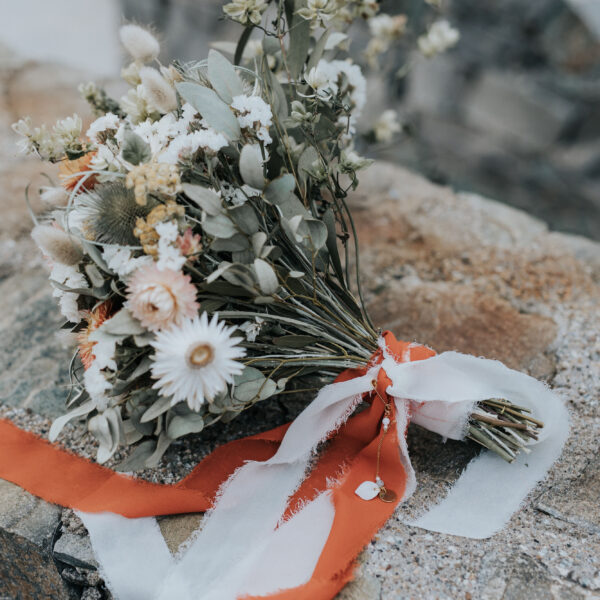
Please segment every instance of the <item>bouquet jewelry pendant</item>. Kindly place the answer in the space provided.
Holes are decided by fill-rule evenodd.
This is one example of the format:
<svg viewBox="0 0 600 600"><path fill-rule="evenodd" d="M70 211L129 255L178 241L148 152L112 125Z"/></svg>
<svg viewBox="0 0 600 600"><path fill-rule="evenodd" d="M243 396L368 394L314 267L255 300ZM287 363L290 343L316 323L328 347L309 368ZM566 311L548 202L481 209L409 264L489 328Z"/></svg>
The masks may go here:
<svg viewBox="0 0 600 600"><path fill-rule="evenodd" d="M363 481L355 491L358 496L364 500L371 500L378 497L382 502L393 503L397 500L397 495L393 490L386 488L384 482L380 476L381 446L392 422L391 418L393 414L393 406L390 400L380 395L377 388L377 381L373 380L374 393L384 404L384 415L381 421L380 441L378 442L375 476L375 481Z"/></svg>

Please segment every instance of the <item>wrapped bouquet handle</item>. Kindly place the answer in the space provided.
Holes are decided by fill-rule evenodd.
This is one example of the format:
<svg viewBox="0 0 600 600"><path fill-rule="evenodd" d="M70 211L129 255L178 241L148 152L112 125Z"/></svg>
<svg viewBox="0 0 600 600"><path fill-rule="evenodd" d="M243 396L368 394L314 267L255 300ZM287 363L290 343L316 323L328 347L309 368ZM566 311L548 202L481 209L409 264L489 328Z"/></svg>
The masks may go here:
<svg viewBox="0 0 600 600"><path fill-rule="evenodd" d="M444 499L411 524L437 532L486 539L500 529L558 457L568 433L568 414L560 399L542 383L499 362L453 352L438 354L423 346L398 341L387 331L380 340L380 348L364 368L348 370L322 389L314 400L290 425L220 447L179 484L168 486L144 483L93 464L59 450L5 422L0 422L0 476L20 485L39 496L77 509L88 530L106 581L117 599L190 599L223 600L247 597L298 598L332 598L352 576L357 555L395 510L398 504L412 494L417 484L404 438L410 420L451 439L463 439L475 402L501 396L533 410L546 424L533 452L509 464L489 451L473 459ZM152 515L207 510L202 527L178 558L171 557ZM66 477L58 481L48 473L48 467L66 469ZM351 416L363 398L371 402L366 409Z"/></svg>

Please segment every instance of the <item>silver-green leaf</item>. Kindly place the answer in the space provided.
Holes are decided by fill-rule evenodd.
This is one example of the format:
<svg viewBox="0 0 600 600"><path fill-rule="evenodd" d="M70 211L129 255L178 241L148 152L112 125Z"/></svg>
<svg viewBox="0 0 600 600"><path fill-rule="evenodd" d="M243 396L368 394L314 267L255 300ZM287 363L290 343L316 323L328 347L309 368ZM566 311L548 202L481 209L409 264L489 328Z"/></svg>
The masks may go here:
<svg viewBox="0 0 600 600"><path fill-rule="evenodd" d="M183 189L186 195L209 215L214 216L218 215L223 212L223 210L220 195L212 189L197 185L186 183L183 185Z"/></svg>
<svg viewBox="0 0 600 600"><path fill-rule="evenodd" d="M208 56L208 78L213 88L224 102L231 104L233 97L243 94L243 88L242 83L233 66L222 54L215 50L211 49Z"/></svg>
<svg viewBox="0 0 600 600"><path fill-rule="evenodd" d="M231 141L239 139L241 132L239 124L234 114L227 104L220 99L216 92L208 88L198 84L189 82L182 82L175 85L177 90L181 96L199 112L209 125L217 131L224 134L226 138Z"/></svg>

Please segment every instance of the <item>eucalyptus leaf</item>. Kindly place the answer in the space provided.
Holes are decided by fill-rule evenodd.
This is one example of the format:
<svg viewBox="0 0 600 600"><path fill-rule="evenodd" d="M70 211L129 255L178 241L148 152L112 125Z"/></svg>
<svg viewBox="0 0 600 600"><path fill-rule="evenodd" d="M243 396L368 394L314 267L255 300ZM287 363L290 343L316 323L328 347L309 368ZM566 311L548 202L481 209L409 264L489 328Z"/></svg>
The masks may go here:
<svg viewBox="0 0 600 600"><path fill-rule="evenodd" d="M185 183L183 185L183 189L186 195L206 212L209 216L216 216L222 213L223 209L220 195L213 190L202 186Z"/></svg>
<svg viewBox="0 0 600 600"><path fill-rule="evenodd" d="M221 277L224 272L233 266L230 262L226 261L222 261L219 265L205 280L207 283L211 283L220 277Z"/></svg>
<svg viewBox="0 0 600 600"><path fill-rule="evenodd" d="M143 434L137 430L130 418L122 422L123 424L124 440L125 444L130 445L137 443L141 439L143 438Z"/></svg>
<svg viewBox="0 0 600 600"><path fill-rule="evenodd" d="M328 39L332 31L331 29L326 29L317 42L311 54L307 64L306 71L309 72L312 68L316 67L319 62L323 56L325 50L327 45Z"/></svg>
<svg viewBox="0 0 600 600"><path fill-rule="evenodd" d="M204 426L204 420L202 416L197 414L192 414L184 416L174 416L170 421L167 427L167 435L172 439L176 439L190 433L197 433L203 430Z"/></svg>
<svg viewBox="0 0 600 600"><path fill-rule="evenodd" d="M319 250L325 246L328 238L328 231L326 225L321 220L310 218L305 220L309 231L309 236L313 249Z"/></svg>
<svg viewBox="0 0 600 600"><path fill-rule="evenodd" d="M147 331L141 324L126 308L123 308L101 325L102 332L112 335L117 336L140 335L146 333Z"/></svg>
<svg viewBox="0 0 600 600"><path fill-rule="evenodd" d="M125 131L122 152L123 159L131 164L136 165L150 161L152 157L152 153L149 145L138 135L129 129Z"/></svg>
<svg viewBox="0 0 600 600"><path fill-rule="evenodd" d="M173 440L170 438L164 432L160 434L154 453L146 460L145 465L147 467L155 467L158 465L164 454L169 447Z"/></svg>
<svg viewBox="0 0 600 600"><path fill-rule="evenodd" d="M250 267L242 264L235 264L221 275L224 279L231 284L241 286L249 290L253 290L255 285L255 280L254 273Z"/></svg>
<svg viewBox="0 0 600 600"><path fill-rule="evenodd" d="M239 252L248 249L250 245L248 238L242 234L238 233L231 237L226 239L215 239L211 245L211 250L218 252Z"/></svg>
<svg viewBox="0 0 600 600"><path fill-rule="evenodd" d="M99 300L106 300L110 296L110 292L103 289L101 290L97 288L72 288L54 280L50 279L51 284L55 287L63 291L73 293L79 295L87 296L95 298Z"/></svg>
<svg viewBox="0 0 600 600"><path fill-rule="evenodd" d="M130 418L131 422L137 431L144 435L151 435L154 429L154 424L151 422L142 423L141 418L145 411L145 406L138 406L131 411ZM154 392L151 396L155 396Z"/></svg>
<svg viewBox="0 0 600 600"><path fill-rule="evenodd" d="M224 56L214 49L210 49L208 57L208 78L213 88L224 102L231 104L233 97L243 94L243 88L242 83L233 66Z"/></svg>
<svg viewBox="0 0 600 600"><path fill-rule="evenodd" d="M302 72L309 51L311 36L311 26L310 21L305 19L298 14L298 10L305 8L307 4L307 0L295 0L290 27L290 37L287 63L292 78L297 79Z"/></svg>
<svg viewBox="0 0 600 600"><path fill-rule="evenodd" d="M171 406L172 399L169 397L165 397L161 396L145 411L140 419L141 423L147 423L154 420L159 416L167 411Z"/></svg>
<svg viewBox="0 0 600 600"><path fill-rule="evenodd" d="M254 262L254 269L261 291L266 295L271 295L275 293L279 287L277 276L272 266L267 262L257 257Z"/></svg>
<svg viewBox="0 0 600 600"><path fill-rule="evenodd" d="M283 216L287 219L292 219L298 216L309 216L309 213L294 193L295 187L295 182L294 177L290 174L285 174L269 183L265 190L265 196L268 201L279 207Z"/></svg>
<svg viewBox="0 0 600 600"><path fill-rule="evenodd" d="M244 403L250 402L256 400L263 400L273 395L277 389L276 383L272 380L267 380L261 371L252 367L246 367L242 373L235 377L235 384L233 390L233 397L237 400Z"/></svg>
<svg viewBox="0 0 600 600"><path fill-rule="evenodd" d="M309 173L315 162L320 160L319 155L314 147L308 146L301 155L298 162L298 176L305 190L306 189L309 175Z"/></svg>
<svg viewBox="0 0 600 600"><path fill-rule="evenodd" d="M232 260L237 263L247 264L248 265L253 263L255 256L256 258L255 254L251 248L247 248L247 249L239 251L232 251Z"/></svg>
<svg viewBox="0 0 600 600"><path fill-rule="evenodd" d="M248 203L244 203L244 204L230 208L228 212L230 217L241 231L248 235L252 235L258 232L260 228L260 224L252 205Z"/></svg>
<svg viewBox="0 0 600 600"><path fill-rule="evenodd" d="M261 257L261 252L267 240L267 236L264 232L260 231L252 235L251 241L253 250L255 255Z"/></svg>
<svg viewBox="0 0 600 600"><path fill-rule="evenodd" d="M203 230L210 235L219 239L225 239L230 238L237 233L237 230L230 218L225 214L217 214L219 215L205 217L202 223Z"/></svg>
<svg viewBox="0 0 600 600"><path fill-rule="evenodd" d="M220 99L216 93L212 90L199 84L188 82L182 82L175 85L177 90L182 97L197 110L210 126L218 132L223 133L227 139L231 141L239 139L241 132L239 124L234 114L227 104Z"/></svg>
<svg viewBox="0 0 600 600"><path fill-rule="evenodd" d="M247 144L242 149L240 154L239 165L240 173L245 183L256 189L261 190L264 188L265 182L263 171L263 158L261 149L258 144Z"/></svg>
<svg viewBox="0 0 600 600"><path fill-rule="evenodd" d="M100 271L96 265L92 263L85 265L85 271L93 286L95 287L102 288L105 283L105 279L100 272Z"/></svg>
<svg viewBox="0 0 600 600"><path fill-rule="evenodd" d="M116 468L117 472L132 472L144 468L149 457L153 454L156 449L157 444L155 440L146 440L137 445L129 456L118 464Z"/></svg>
<svg viewBox="0 0 600 600"><path fill-rule="evenodd" d="M49 434L49 440L54 443L64 426L72 419L86 415L93 411L96 407L94 401L88 401L64 415L60 416L53 421Z"/></svg>
<svg viewBox="0 0 600 600"><path fill-rule="evenodd" d="M267 70L267 76L269 80L269 85L271 89L272 95L271 99L273 111L279 120L283 121L287 118L289 114L287 98L282 86L276 76L271 70Z"/></svg>
<svg viewBox="0 0 600 600"><path fill-rule="evenodd" d="M85 252L94 262L100 269L107 273L112 273L102 256L100 249L94 244L86 240L80 240Z"/></svg>

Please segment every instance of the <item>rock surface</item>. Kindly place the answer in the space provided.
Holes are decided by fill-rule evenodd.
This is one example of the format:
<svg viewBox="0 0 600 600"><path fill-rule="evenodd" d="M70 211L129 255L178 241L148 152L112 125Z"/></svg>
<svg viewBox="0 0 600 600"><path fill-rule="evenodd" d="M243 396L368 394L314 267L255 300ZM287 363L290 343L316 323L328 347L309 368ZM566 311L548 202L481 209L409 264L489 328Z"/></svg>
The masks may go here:
<svg viewBox="0 0 600 600"><path fill-rule="evenodd" d="M439 350L453 349L494 358L545 379L563 395L571 410L573 430L563 456L503 532L489 540L470 540L430 533L403 525L402 518L416 514L443 492L478 450L469 444L442 441L434 435L414 428L409 431L409 449L420 483L416 494L378 534L362 555L357 580L340 594L344 600L417 598L600 598L599 474L598 443L600 428L599 383L600 371L600 246L586 239L549 232L544 224L521 212L471 194L456 194L399 168L381 164L365 174L360 191L350 199L362 242L361 269L371 310L378 324L393 329L398 336L427 343ZM56 85L52 105L27 97L26 70L39 68L25 66L0 76L0 140L0 196L4 210L0 226L0 336L0 414L43 435L63 405L69 353L54 335L58 319L42 262L27 235L31 225L20 193L30 180L41 183L39 162L15 158L9 128L24 93L34 120L52 120L78 105L73 92ZM49 542L61 516L60 511L0 481L0 598L29 598L106 597L90 557L83 530L70 511L62 511L63 536L52 549ZM199 439L185 440L168 452L168 464L142 474L149 479L174 482L219 441L256 431L252 417L273 426L290 418L296 408L274 402L255 407L257 411ZM171 550L175 552L201 519L193 515L162 519L160 525ZM85 456L93 456L94 448L82 425L67 426L61 442ZM38 580L51 588L26 587Z"/></svg>

